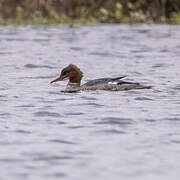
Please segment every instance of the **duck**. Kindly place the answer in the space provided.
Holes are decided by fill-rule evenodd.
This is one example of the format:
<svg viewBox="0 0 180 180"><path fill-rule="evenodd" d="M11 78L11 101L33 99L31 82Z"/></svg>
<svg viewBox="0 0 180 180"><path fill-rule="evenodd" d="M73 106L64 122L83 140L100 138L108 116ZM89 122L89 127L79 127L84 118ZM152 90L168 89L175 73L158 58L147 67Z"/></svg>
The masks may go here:
<svg viewBox="0 0 180 180"><path fill-rule="evenodd" d="M52 83L60 81L69 80L69 81L64 91L61 92L76 92L88 90L94 91L97 90L118 91L130 90L135 89L149 89L152 87L150 86L146 86L136 82L128 82L123 80L121 80L127 76L122 76L111 78L103 78L91 80L86 83L82 85L81 86L81 81L83 77L83 73L80 69L80 68L73 64L69 64L69 65L62 69L60 76L49 83Z"/></svg>

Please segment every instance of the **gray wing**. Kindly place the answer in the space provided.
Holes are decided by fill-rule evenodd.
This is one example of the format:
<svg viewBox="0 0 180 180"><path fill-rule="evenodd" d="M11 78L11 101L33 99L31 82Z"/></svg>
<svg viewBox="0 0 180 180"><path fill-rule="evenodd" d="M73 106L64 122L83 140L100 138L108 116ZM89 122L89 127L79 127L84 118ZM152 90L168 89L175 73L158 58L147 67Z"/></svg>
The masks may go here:
<svg viewBox="0 0 180 180"><path fill-rule="evenodd" d="M91 80L81 86L93 86L102 84L107 83L113 82L111 83L116 82L117 82L117 84L121 83L120 84L124 81L119 80L126 77L127 76L125 76L119 76L121 77L111 78L101 78L99 79Z"/></svg>

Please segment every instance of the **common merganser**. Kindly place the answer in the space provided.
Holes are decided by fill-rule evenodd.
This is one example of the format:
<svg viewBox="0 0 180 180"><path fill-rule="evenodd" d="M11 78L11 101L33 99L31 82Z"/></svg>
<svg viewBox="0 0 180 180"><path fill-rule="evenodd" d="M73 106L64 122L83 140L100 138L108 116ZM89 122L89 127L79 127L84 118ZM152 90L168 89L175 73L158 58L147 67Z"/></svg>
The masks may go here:
<svg viewBox="0 0 180 180"><path fill-rule="evenodd" d="M64 92L75 92L87 90L102 90L119 91L135 89L148 89L152 87L150 86L145 86L138 83L122 81L121 79L127 76L122 76L114 78L102 78L88 81L88 82L82 85L81 84L81 80L83 76L83 74L79 68L76 65L70 64L62 70L60 75L61 76L56 79L50 82L53 83L59 81L69 80L69 81Z"/></svg>

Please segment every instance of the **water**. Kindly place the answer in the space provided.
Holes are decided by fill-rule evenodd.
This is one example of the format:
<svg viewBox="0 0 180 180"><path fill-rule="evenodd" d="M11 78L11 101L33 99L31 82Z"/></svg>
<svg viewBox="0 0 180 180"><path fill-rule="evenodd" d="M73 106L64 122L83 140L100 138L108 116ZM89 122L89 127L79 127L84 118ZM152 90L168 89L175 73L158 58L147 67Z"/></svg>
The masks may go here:
<svg viewBox="0 0 180 180"><path fill-rule="evenodd" d="M78 25L74 29L67 26L43 27L10 27L0 27L0 69L1 73L0 80L1 84L0 93L0 180L15 180L39 180L54 179L77 180L131 179L136 180L175 180L180 178L180 100L180 26L152 25L131 26L127 25L108 25L82 26ZM80 67L84 74L83 83L90 79L105 77L113 77L121 75L128 75L127 80L139 82L146 85L154 85L153 89L126 91L122 92L92 91L66 94L59 91L64 89L67 82L61 82L50 85L49 82L58 76L62 68L68 65L70 62Z"/></svg>

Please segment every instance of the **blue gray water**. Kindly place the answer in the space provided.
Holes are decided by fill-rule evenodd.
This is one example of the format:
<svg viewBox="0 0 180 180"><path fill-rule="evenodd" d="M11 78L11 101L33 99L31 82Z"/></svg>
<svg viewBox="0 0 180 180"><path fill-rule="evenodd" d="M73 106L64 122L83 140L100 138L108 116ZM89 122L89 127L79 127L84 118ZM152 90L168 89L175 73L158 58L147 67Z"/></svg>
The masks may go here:
<svg viewBox="0 0 180 180"><path fill-rule="evenodd" d="M117 180L121 179L126 180L178 180L180 176L180 75L180 26L156 25L93 25L78 25L73 28L65 26L40 27L36 26L18 27L0 27L0 110L0 180L40 180L53 179L76 180ZM66 94L59 92L65 88L67 82L61 82L50 85L49 82L58 76L62 68L72 62L80 67L84 74L83 83L89 79L127 75L126 80L138 82L147 85L153 85L153 89L126 91L122 92L92 91Z"/></svg>

